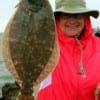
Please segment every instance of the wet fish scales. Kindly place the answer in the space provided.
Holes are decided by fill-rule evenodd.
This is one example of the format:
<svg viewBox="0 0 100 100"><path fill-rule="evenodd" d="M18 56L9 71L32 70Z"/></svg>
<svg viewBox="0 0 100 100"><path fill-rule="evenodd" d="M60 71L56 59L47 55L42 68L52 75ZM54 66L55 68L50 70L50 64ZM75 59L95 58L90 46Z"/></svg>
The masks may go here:
<svg viewBox="0 0 100 100"><path fill-rule="evenodd" d="M21 86L21 94L23 94L23 96L21 95L18 96L18 100L25 100L25 99L22 98L29 98L27 100L33 100L32 94L33 90L33 83L40 82L53 68L56 63L58 55L57 52L57 46L55 32L55 28L52 10L51 11L51 7L49 4L47 0L32 0L21 0L21 1L18 6L18 8L12 19L10 20L8 25L5 31L3 39L4 43L4 58L8 58L10 58L9 62L7 59L4 60L7 62L7 66L9 69L10 65L12 65L10 69L11 73L12 73ZM15 70L14 73L11 70L11 69ZM5 49L7 46L7 52ZM44 72L44 76L43 74Z"/></svg>
<svg viewBox="0 0 100 100"><path fill-rule="evenodd" d="M12 47L9 48L12 48L12 51L10 52L15 53L12 57L13 61L14 60L18 59L17 61L19 62L21 60L19 59L21 56L21 54L23 54L22 57L23 57L22 59L23 61L21 62L25 62L23 63L25 64L20 66L26 66L24 65L28 66L32 64L29 64L32 62L34 65L36 62L36 67L38 67L37 63L38 65L39 60L39 56L40 58L43 54L45 57L45 58L44 57L40 60L43 60L42 63L43 63L44 60L45 63L45 60L42 59L44 59L46 58L47 60L48 55L48 53L47 55L49 49L48 49L48 45L50 45L49 43L51 42L49 41L54 42L54 41L55 40L51 38L51 40L50 37L54 37L53 38L55 37L53 36L49 36L51 35L55 35L53 34L47 34L46 29L43 30L43 26L47 26L45 27L48 28L46 23L44 24L44 19L42 19L43 22L41 26L39 27L38 25L38 29L35 32L31 32L32 31L34 31L35 27L34 29L34 24L33 26L32 24L33 28L32 30L31 29L30 33L25 31L25 34L23 31L23 28L21 28L19 27L19 28L15 30L15 29L13 30L12 28L12 33L10 33L11 40L10 38L11 41L13 37L14 40L15 38L15 42L9 41L12 43L10 43ZM45 38L49 38L49 39L48 40L48 41L43 42L44 40L44 35L45 37ZM12 34L17 31L17 35L15 37L15 34ZM43 48L48 50L45 51L46 50L41 50ZM29 24L33 21L31 19ZM21 37L19 37L21 36L19 35L23 33L23 37L22 34ZM24 52L25 50L25 54L24 54L20 52ZM54 44L55 43L50 43L53 44L52 46L54 46ZM36 53L36 56L32 56L30 55L35 55ZM34 72L33 65L31 69L33 69ZM19 55L20 54L20 57L16 57ZM27 33L28 33L28 35L24 35ZM26 70L25 68L28 68L26 67L23 68ZM39 23L38 21L36 24ZM21 25L21 20L20 23ZM34 33L34 37L33 34L33 33ZM34 39L35 36L35 41ZM34 48L29 48L32 47ZM35 69L35 64L34 67ZM18 73L20 70L19 68L19 70ZM46 18L45 20L46 22ZM17 24L19 25L19 23ZM45 47L46 45L47 47ZM40 34L41 33L43 34ZM31 57L33 58L30 58Z"/></svg>

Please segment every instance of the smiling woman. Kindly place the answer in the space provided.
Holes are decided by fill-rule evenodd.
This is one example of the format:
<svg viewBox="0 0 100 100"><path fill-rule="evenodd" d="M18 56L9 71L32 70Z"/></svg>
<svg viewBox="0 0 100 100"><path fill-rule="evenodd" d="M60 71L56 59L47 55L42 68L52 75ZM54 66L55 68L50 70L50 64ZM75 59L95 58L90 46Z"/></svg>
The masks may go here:
<svg viewBox="0 0 100 100"><path fill-rule="evenodd" d="M91 21L90 16L94 18L96 18L99 16L99 12L100 11L87 8L85 0L56 0L56 8L54 12L56 27L56 29L60 53L59 59L57 65L55 66L55 70L51 73L49 77L48 77L42 82L40 86L40 90L38 92L37 100L100 100L98 99L100 95L99 93L100 91L98 91L99 89L97 85L100 83L100 60L99 62L100 56L100 39L93 35Z"/></svg>
<svg viewBox="0 0 100 100"><path fill-rule="evenodd" d="M72 14L60 13L60 15L59 15L57 20L59 23L59 27L61 28L62 32L64 32L65 35L70 36L79 36L84 27L85 23L85 15L83 14Z"/></svg>

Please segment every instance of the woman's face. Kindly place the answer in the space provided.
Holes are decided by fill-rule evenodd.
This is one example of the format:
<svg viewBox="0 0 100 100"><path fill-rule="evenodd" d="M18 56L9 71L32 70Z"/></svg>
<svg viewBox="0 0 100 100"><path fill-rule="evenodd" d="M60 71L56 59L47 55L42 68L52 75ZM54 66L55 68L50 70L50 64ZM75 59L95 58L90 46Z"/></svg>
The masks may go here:
<svg viewBox="0 0 100 100"><path fill-rule="evenodd" d="M81 14L72 14L74 15L70 14L61 13L58 20L61 30L66 34L64 35L71 36L79 36L84 28L85 24L85 16Z"/></svg>

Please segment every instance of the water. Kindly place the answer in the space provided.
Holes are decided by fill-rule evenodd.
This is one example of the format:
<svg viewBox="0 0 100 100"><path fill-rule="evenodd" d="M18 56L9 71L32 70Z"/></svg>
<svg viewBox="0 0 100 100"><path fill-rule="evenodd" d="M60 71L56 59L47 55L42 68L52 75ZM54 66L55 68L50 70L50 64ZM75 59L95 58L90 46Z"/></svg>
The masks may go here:
<svg viewBox="0 0 100 100"><path fill-rule="evenodd" d="M0 97L2 97L2 87L3 87L5 83L13 83L14 81L14 79L10 73L7 69L3 60L2 53L2 34L0 34Z"/></svg>

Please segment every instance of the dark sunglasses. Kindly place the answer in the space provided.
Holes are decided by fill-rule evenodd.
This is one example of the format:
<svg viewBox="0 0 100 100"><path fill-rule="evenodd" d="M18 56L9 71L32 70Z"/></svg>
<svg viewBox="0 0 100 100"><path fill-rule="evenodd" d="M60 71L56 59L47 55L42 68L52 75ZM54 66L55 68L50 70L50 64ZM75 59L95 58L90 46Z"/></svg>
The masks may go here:
<svg viewBox="0 0 100 100"><path fill-rule="evenodd" d="M85 15L86 14L71 14L61 13L62 16L68 19L70 18L79 19L83 18Z"/></svg>

